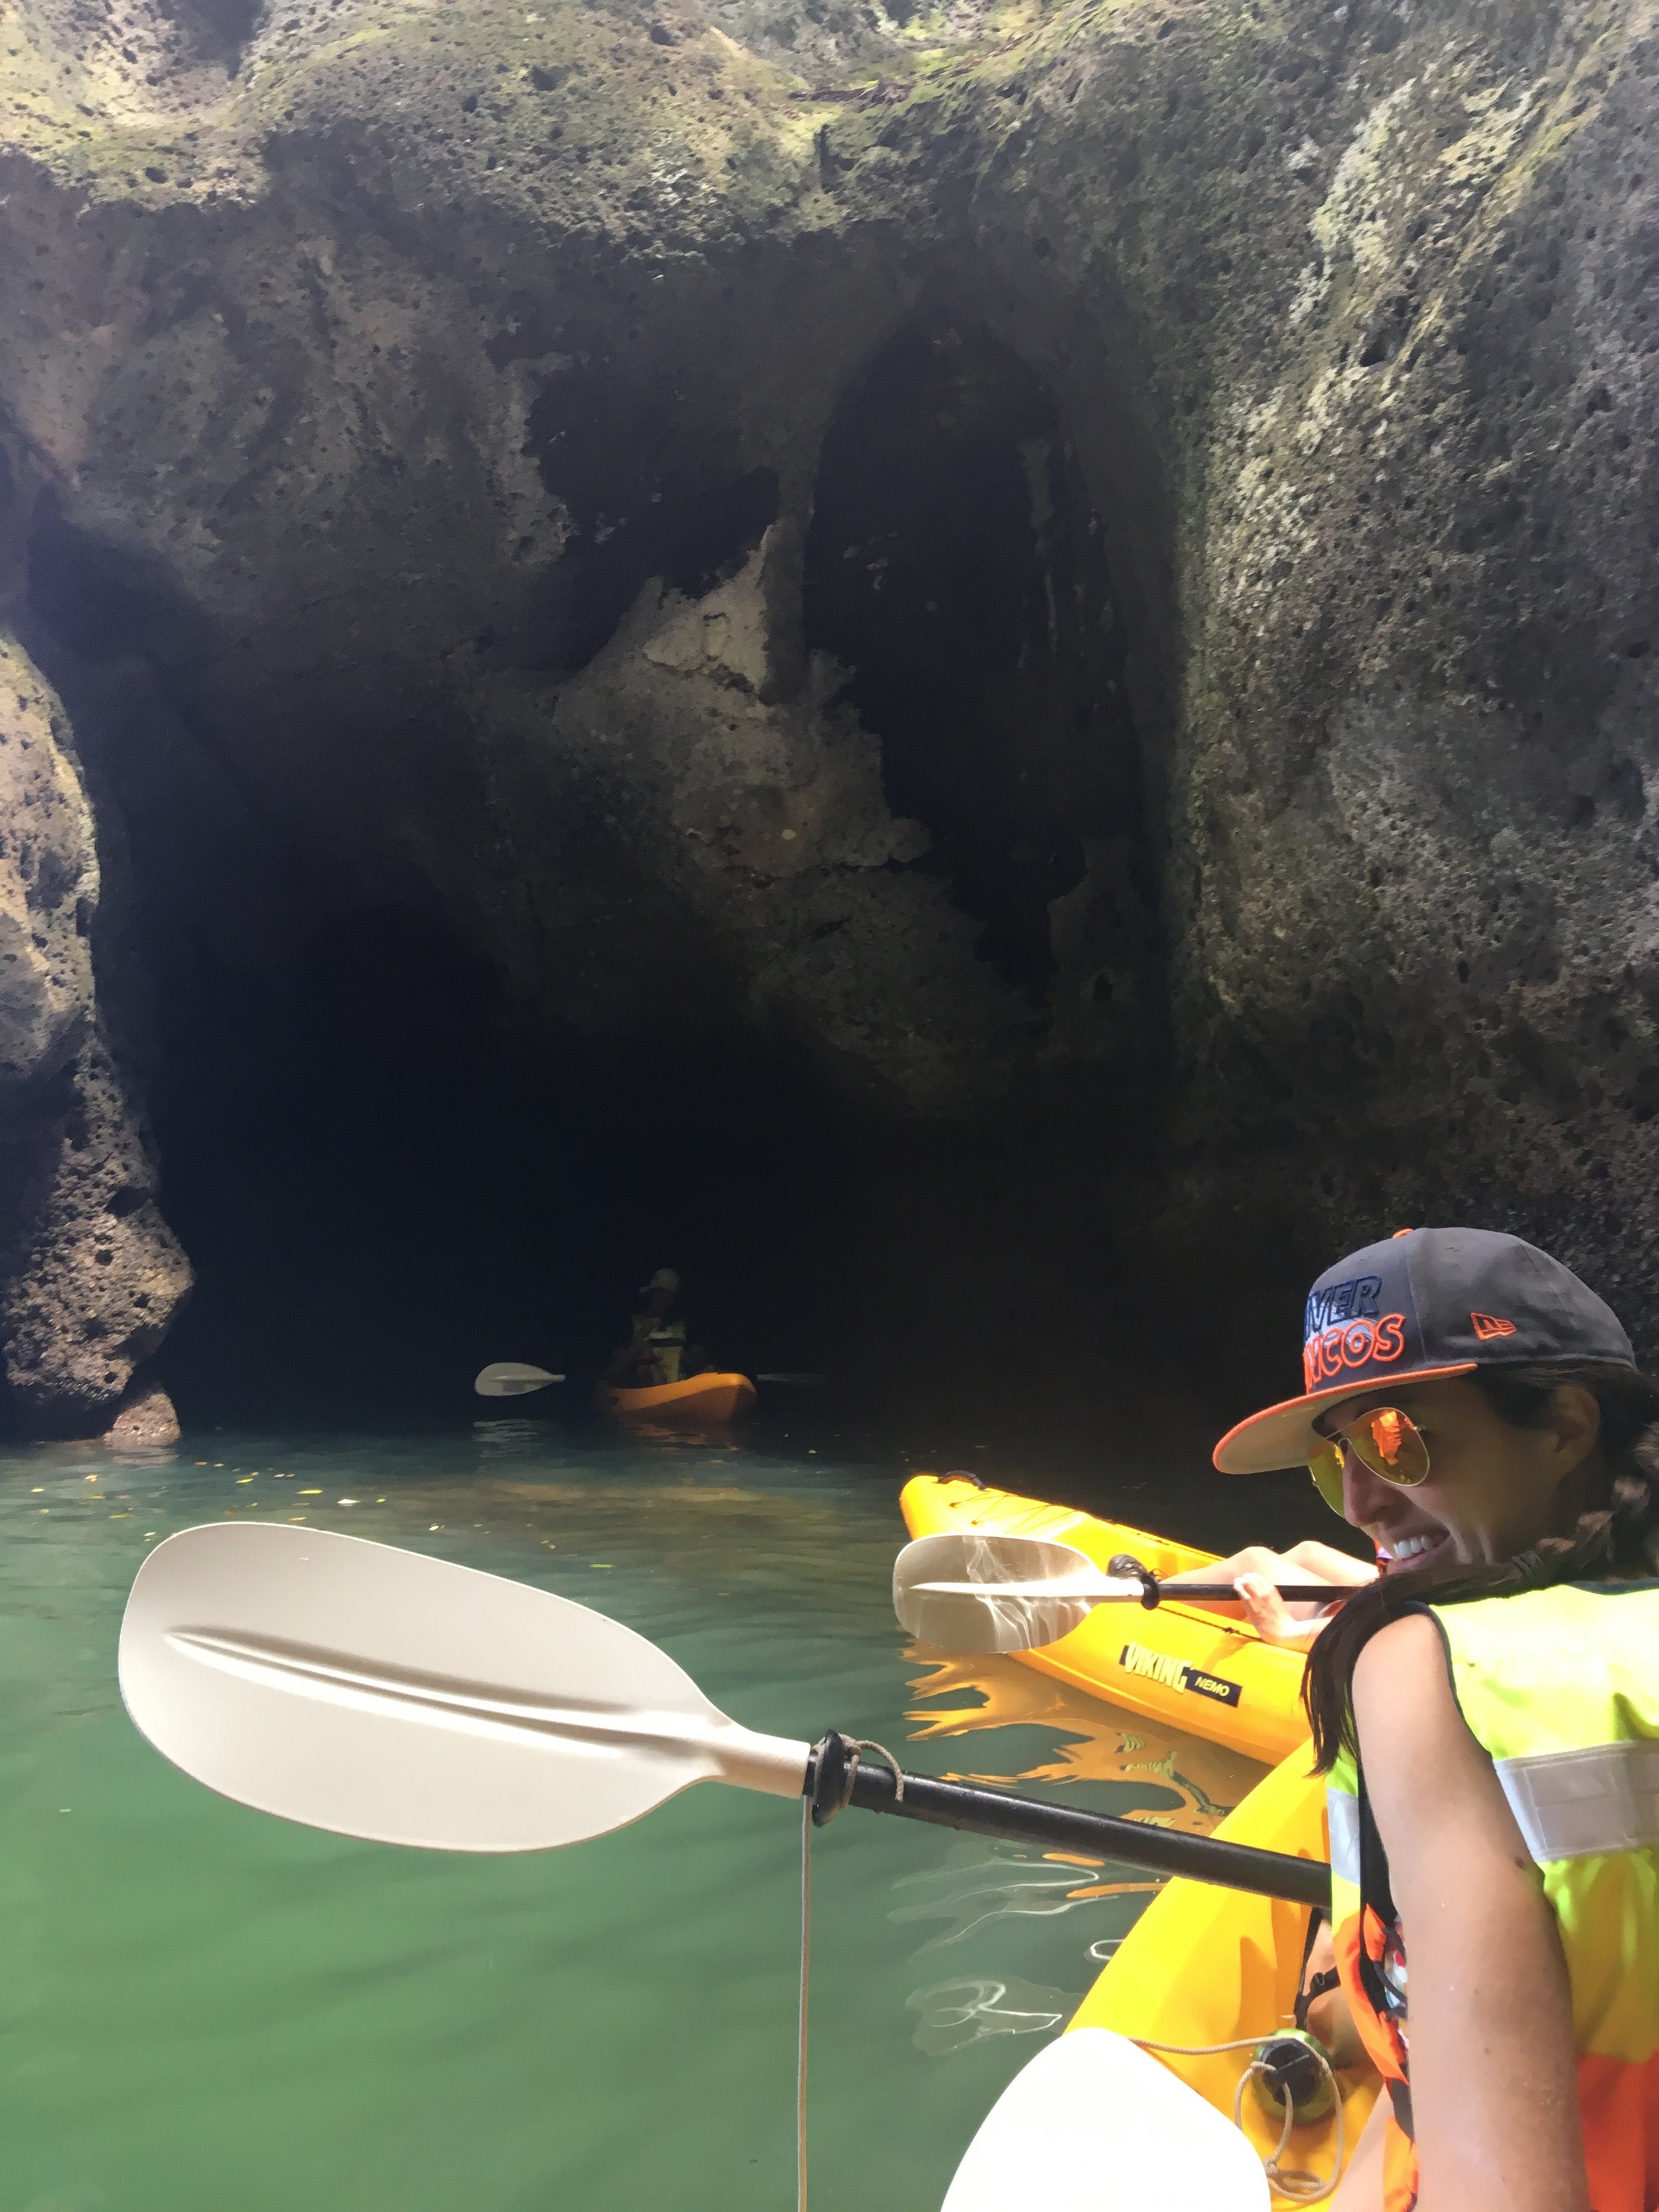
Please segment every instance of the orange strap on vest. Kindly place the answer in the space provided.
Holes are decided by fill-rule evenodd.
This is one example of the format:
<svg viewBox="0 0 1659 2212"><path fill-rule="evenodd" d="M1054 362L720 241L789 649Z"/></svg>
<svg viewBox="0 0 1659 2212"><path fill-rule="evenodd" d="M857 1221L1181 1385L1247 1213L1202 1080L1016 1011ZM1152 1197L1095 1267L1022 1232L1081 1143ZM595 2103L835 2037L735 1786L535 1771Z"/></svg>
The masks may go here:
<svg viewBox="0 0 1659 2212"><path fill-rule="evenodd" d="M1342 1989L1365 2051L1386 2083L1407 2085L1406 2052L1396 2024L1377 2013L1365 1989L1360 1969L1362 1934L1365 1954L1374 1966L1381 1967L1387 1933L1374 1909L1365 1905L1359 1915L1349 1917L1334 1930L1333 1940ZM1417 2202L1419 2179L1416 2145L1401 2125L1392 2104L1386 2124L1383 2185L1383 2212L1412 2212Z"/></svg>

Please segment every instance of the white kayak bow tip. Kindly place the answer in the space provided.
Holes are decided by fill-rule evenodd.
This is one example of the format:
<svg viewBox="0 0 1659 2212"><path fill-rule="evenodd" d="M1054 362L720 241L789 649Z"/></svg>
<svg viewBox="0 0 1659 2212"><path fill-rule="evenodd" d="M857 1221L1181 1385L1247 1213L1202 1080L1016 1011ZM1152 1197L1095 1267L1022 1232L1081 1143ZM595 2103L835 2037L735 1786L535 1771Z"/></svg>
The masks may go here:
<svg viewBox="0 0 1659 2212"><path fill-rule="evenodd" d="M1047 2212L1269 2212L1270 2191L1260 2160L1246 2136L1182 2081L1128 2039L1103 2027L1070 2030L1041 2050L1005 2089L978 2130L951 2183L941 2212L1003 2212L1037 2198Z"/></svg>

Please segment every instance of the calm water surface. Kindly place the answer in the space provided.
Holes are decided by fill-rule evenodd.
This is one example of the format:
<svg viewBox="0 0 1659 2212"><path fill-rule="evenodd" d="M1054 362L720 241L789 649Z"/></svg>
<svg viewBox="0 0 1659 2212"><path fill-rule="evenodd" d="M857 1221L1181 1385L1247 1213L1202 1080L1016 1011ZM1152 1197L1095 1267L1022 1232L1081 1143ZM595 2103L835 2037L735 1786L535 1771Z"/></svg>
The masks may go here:
<svg viewBox="0 0 1659 2212"><path fill-rule="evenodd" d="M791 2205L799 1821L787 1804L712 1785L696 1789L629 1829L562 1853L492 1861L391 1850L305 1832L218 1800L164 1764L125 1722L113 1680L119 1612L140 1558L165 1534L228 1512L311 1521L444 1555L591 1602L659 1641L740 1722L799 1738L833 1727L885 1742L921 1771L1026 1783L1087 1804L1207 1830L1260 1771L1208 1745L1159 1733L1010 1662L954 1662L908 1644L888 1609L899 1469L740 1447L621 1442L505 1419L450 1437L345 1443L218 1435L149 1460L116 1459L97 1447L43 1447L0 1455L0 2212L632 2212L659 2202L703 2212L776 2212ZM1081 1870L1033 1852L850 1813L816 1839L812 1987L813 2199L820 2212L935 2212L959 2152L1001 2086L1072 2009L1149 1893L1121 1869Z"/></svg>

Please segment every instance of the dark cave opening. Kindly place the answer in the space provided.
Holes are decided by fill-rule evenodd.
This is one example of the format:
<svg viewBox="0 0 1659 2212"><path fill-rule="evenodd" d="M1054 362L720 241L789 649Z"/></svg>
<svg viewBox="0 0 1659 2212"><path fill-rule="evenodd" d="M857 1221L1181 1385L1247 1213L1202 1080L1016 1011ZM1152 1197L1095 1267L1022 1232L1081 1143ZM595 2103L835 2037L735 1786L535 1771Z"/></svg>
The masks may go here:
<svg viewBox="0 0 1659 2212"><path fill-rule="evenodd" d="M577 1416L646 1276L662 1264L681 1270L696 1330L717 1361L751 1370L829 1370L830 1392L768 1409L775 1419L984 1419L989 1347L1095 1328L1077 1286L1097 1261L1084 1212L1049 1204L1043 1177L1002 1133L898 1127L863 1112L790 1043L732 1022L666 1032L652 993L632 1033L529 1014L438 900L370 849L370 823L356 821L354 872L305 808L272 808L239 771L222 730L191 728L189 696L118 650L101 671L37 642L64 690L106 820L122 830L106 890L109 936L144 988L118 994L132 1032L124 1038L159 1140L162 1210L191 1258L198 1282L149 1370L172 1391L186 1426L452 1424L477 1413L469 1380L490 1358L527 1358L571 1376L549 1412ZM593 958L626 958L614 930L596 927ZM1085 1361L1072 1358L1077 1397L1094 1395Z"/></svg>
<svg viewBox="0 0 1659 2212"><path fill-rule="evenodd" d="M465 1413L471 1374L491 1358L525 1358L570 1375L556 1412L578 1412L647 1275L661 1264L681 1270L697 1330L722 1364L797 1368L813 1364L823 1333L798 1237L755 1234L784 1188L795 1232L807 1237L814 1206L798 1164L815 1109L765 1059L728 1039L718 1047L524 1033L502 1006L499 979L433 913L343 908L257 972L228 965L204 944L164 974L162 1054L151 1097L163 1164L162 1206L196 1264L199 1284L155 1365L191 1418L393 1424Z"/></svg>
<svg viewBox="0 0 1659 2212"><path fill-rule="evenodd" d="M394 1424L476 1413L470 1376L490 1358L527 1358L571 1375L556 1411L579 1412L647 1274L665 1264L682 1271L697 1330L719 1363L800 1370L823 1365L836 1297L822 1259L854 1136L802 1066L705 1004L702 1021L654 1028L665 979L635 995L609 1030L512 1000L499 969L407 856L411 791L465 850L477 764L438 702L420 725L330 726L325 744L282 690L251 701L237 725L201 695L200 670L222 665L218 645L155 580L74 531L43 501L32 544L36 655L62 692L106 833L105 897L97 951L122 1057L146 1103L161 1160L161 1208L193 1261L198 1284L152 1365L187 1422ZM713 537L744 536L776 487L714 504ZM604 826L568 820L550 866L583 866ZM708 982L697 945L666 945L659 964L695 986ZM617 929L596 917L585 956L624 961ZM386 763L383 783L354 776L352 746ZM573 947L556 933L540 957L568 962ZM273 780L263 757L271 746L290 767ZM616 897L636 907L645 887L616 884ZM713 540L679 536L694 563Z"/></svg>
<svg viewBox="0 0 1659 2212"><path fill-rule="evenodd" d="M805 559L805 643L831 653L850 671L845 693L881 742L888 803L929 829L933 848L919 865L947 877L955 901L982 925L981 953L1038 1001L1054 976L1048 905L1082 880L1087 841L1141 837L1140 773L1127 680L1125 628L1115 599L1103 527L1052 397L1025 363L980 328L911 326L878 354L843 401L824 441Z"/></svg>
<svg viewBox="0 0 1659 2212"><path fill-rule="evenodd" d="M1121 1059L1093 1087L1033 1088L1004 1116L951 1127L908 1121L829 1082L809 1043L752 1022L709 941L680 927L660 885L616 880L605 794L574 785L535 865L604 889L572 930L543 922L529 957L593 970L580 1000L509 983L478 892L488 757L470 745L452 693L413 666L397 696L343 691L319 718L316 680L225 678L237 657L159 581L72 530L43 501L32 550L38 657L63 691L104 819L120 827L105 934L148 979L149 1009L125 1041L160 1140L162 1208L195 1264L198 1285L153 1364L187 1421L387 1426L475 1413L469 1379L489 1358L528 1358L571 1375L555 1411L579 1413L642 1279L662 1264L682 1271L696 1330L720 1364L830 1370L862 1419L1029 1432L1035 1393L1045 1436L1085 1432L1146 1331L1139 1279L1112 1257L1112 1179L1146 1165ZM1150 969L1133 939L1152 903L1120 619L1100 526L1054 404L1028 368L981 332L932 331L896 340L848 395L825 443L805 579L806 638L849 668L848 697L880 741L888 801L932 831L931 869L982 928L981 951L1041 1006L1059 971L1049 904L1079 890L1060 978L1127 1041ZM592 542L568 576L554 657L574 666L621 613L642 563L694 595L730 571L775 513L778 483L767 471L714 475L677 505L651 499L656 462L642 453L635 479L581 508ZM654 928L659 989L634 971Z"/></svg>
<svg viewBox="0 0 1659 2212"><path fill-rule="evenodd" d="M149 1094L163 1164L162 1208L191 1256L198 1283L153 1365L187 1423L357 1428L453 1424L479 1412L467 1384L487 1360L522 1357L568 1374L564 1390L534 1409L577 1418L647 1275L663 1264L682 1272L691 1321L716 1361L746 1371L827 1370L827 1392L769 1397L771 1421L873 1425L913 1440L1014 1436L1030 1448L1035 1391L1045 1439L1086 1436L1134 1316L1102 1263L1098 1157L1063 1139L1029 1149L1000 1133L872 1127L798 1063L755 1037L603 1037L571 1030L532 1034L513 1018L493 970L459 945L442 915L337 906L308 933L249 957L201 916L182 939L146 941L157 982L159 1046Z"/></svg>

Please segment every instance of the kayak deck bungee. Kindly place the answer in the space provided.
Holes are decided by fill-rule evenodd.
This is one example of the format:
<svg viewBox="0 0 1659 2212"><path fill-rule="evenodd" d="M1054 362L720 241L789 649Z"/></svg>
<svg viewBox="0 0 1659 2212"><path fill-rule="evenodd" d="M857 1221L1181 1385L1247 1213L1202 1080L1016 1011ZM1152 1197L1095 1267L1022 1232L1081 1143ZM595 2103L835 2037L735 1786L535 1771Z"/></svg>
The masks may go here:
<svg viewBox="0 0 1659 2212"><path fill-rule="evenodd" d="M1137 2043L1231 2120L1255 2044L1291 2030L1310 1915L1304 1907L1178 1877L1164 1887L1134 1925L1069 2024L1069 2029L1103 2027ZM1323 1786L1304 1746L1265 1778L1214 1832L1218 1838L1321 1860L1328 1856ZM1335 2112L1291 2130L1279 2166L1334 2182L1340 2150ZM1379 2078L1369 2068L1336 2077L1342 2096L1341 2161L1350 2156L1379 2091ZM1284 2124L1248 2084L1238 2108L1241 2123L1265 2165L1274 2157ZM1273 2191L1274 2206L1318 2201L1306 2183L1301 2190ZM1243 2047L1199 2052L1198 2047L1242 2042Z"/></svg>
<svg viewBox="0 0 1659 2212"><path fill-rule="evenodd" d="M710 1372L661 1385L625 1389L600 1382L594 1390L594 1410L619 1419L641 1419L667 1425L693 1426L730 1423L746 1417L753 1410L757 1398L756 1386L745 1375L730 1372Z"/></svg>
<svg viewBox="0 0 1659 2212"><path fill-rule="evenodd" d="M1276 1764L1307 1739L1307 1722L1299 1699L1305 1656L1300 1650L1267 1644L1245 1622L1204 1605L1182 1603L1171 1595L1151 1610L1127 1604L1100 1605L1079 1627L1054 1644L1018 1654L1021 1662L1163 1724L1218 1741L1268 1764ZM906 1483L899 1503L912 1537L959 1530L1034 1536L1070 1544L1105 1571L1115 1555L1129 1552L1160 1578L1213 1564L1218 1555L1076 1510L977 1486L971 1477L919 1474Z"/></svg>

